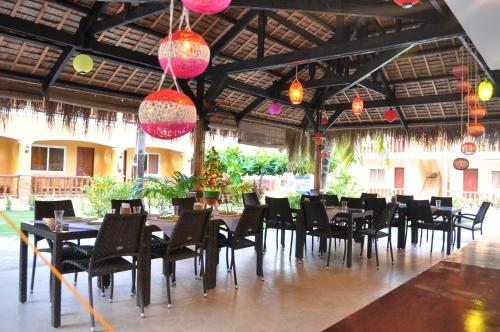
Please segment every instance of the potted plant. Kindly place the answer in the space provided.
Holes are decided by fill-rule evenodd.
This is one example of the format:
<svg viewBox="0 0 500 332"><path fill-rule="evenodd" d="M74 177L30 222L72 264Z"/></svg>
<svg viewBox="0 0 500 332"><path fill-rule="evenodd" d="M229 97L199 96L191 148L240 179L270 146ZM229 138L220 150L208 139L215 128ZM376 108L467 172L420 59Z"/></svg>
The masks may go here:
<svg viewBox="0 0 500 332"><path fill-rule="evenodd" d="M220 191L227 179L225 179L223 170L223 166L220 160L220 156L213 146L207 154L202 176L200 180L203 188L203 197L209 199L218 199L220 196Z"/></svg>

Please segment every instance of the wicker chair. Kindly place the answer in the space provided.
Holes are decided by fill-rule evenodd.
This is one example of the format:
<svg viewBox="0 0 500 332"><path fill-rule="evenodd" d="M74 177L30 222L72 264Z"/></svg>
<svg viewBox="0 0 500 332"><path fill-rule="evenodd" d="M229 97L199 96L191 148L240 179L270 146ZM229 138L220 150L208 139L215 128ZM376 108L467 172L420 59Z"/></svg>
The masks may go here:
<svg viewBox="0 0 500 332"><path fill-rule="evenodd" d="M363 209L364 205L364 198L357 198L341 197L341 202L347 202L347 204L348 208L357 209Z"/></svg>
<svg viewBox="0 0 500 332"><path fill-rule="evenodd" d="M436 201L439 200L441 201L441 206L446 207L452 207L453 205L453 198L451 197L446 197L432 196L430 200L430 205L432 206L436 206Z"/></svg>
<svg viewBox="0 0 500 332"><path fill-rule="evenodd" d="M367 210L372 210L373 212L373 219L377 218L381 215L385 208L387 203L385 198L366 198L364 201L364 208Z"/></svg>
<svg viewBox="0 0 500 332"><path fill-rule="evenodd" d="M306 200L306 199L310 201L317 201L315 202L321 201L322 198L323 197L318 195L302 194L300 200L300 202L302 202Z"/></svg>
<svg viewBox="0 0 500 332"><path fill-rule="evenodd" d="M380 238L384 237L388 237L388 246L390 249L391 261L394 262L391 237L391 227L392 221L396 212L397 205L393 203L389 203L384 206L382 211L374 219L372 225L369 227L361 230L355 231L363 236L367 236L371 237L372 241L374 242L377 267L378 269L379 267L378 246L377 241ZM362 240L361 251L362 253L364 240L363 242ZM388 228L387 233L381 230Z"/></svg>
<svg viewBox="0 0 500 332"><path fill-rule="evenodd" d="M242 196L244 207L251 206L260 205L260 201L257 194L253 192L249 193L243 193Z"/></svg>
<svg viewBox="0 0 500 332"><path fill-rule="evenodd" d="M360 196L361 200L362 199L377 198L378 196L378 194L376 193L362 193Z"/></svg>
<svg viewBox="0 0 500 332"><path fill-rule="evenodd" d="M444 250L444 242L446 229L445 224L442 220L438 220L433 217L429 201L425 200L414 200L408 202L407 207L407 216L411 223L413 228L424 230L431 230L432 234L431 239L431 247L430 254L432 255L434 235L434 230L441 230L443 233L443 245L442 250ZM421 237L422 239L422 230L421 232Z"/></svg>
<svg viewBox="0 0 500 332"><path fill-rule="evenodd" d="M110 303L113 299L114 279L114 273L138 269L137 261L140 260L143 253L141 246L147 214L117 215L107 214L104 218L102 225L97 236L95 244L89 253L89 257L84 259L67 259L63 261L63 270L66 271L74 270L79 271L86 271L88 274L88 292L90 305L93 306L92 278L110 275L111 284L110 287ZM141 317L144 317L144 296L140 283L138 284L141 308ZM95 318L91 312L91 331L95 331ZM131 262L122 257L133 257Z"/></svg>
<svg viewBox="0 0 500 332"><path fill-rule="evenodd" d="M409 201L414 200L414 196L412 195L396 195L396 198L397 202L407 204L408 202Z"/></svg>
<svg viewBox="0 0 500 332"><path fill-rule="evenodd" d="M332 238L340 239L344 239L344 261L347 247L346 242L348 234L347 231L347 226L343 226L331 224L328 217L325 206L322 202L308 202L306 201L301 203L306 229L308 229L306 235L328 240L328 256L326 269L329 269L331 245Z"/></svg>
<svg viewBox="0 0 500 332"><path fill-rule="evenodd" d="M285 230L291 230L290 255L291 257L293 242L293 235L296 229L296 221L292 214L292 212L288 198L274 198L265 196L265 200L267 207L267 212L265 221L264 242L264 251L266 248L267 230L271 228L276 229L276 249L278 249L278 232L281 228L282 239L284 239ZM282 241L283 249L285 244Z"/></svg>
<svg viewBox="0 0 500 332"><path fill-rule="evenodd" d="M185 211L193 210L193 207L196 202L196 198L194 197L188 197L186 198L172 198L172 204L173 206L177 206L179 209L178 213L179 215L184 211Z"/></svg>
<svg viewBox="0 0 500 332"><path fill-rule="evenodd" d="M130 204L131 209L134 207L141 207L141 212L144 213L145 211L144 205L142 199L133 199L129 200L111 200L111 205L112 209L114 209L116 214L119 214L122 203L126 203Z"/></svg>
<svg viewBox="0 0 500 332"><path fill-rule="evenodd" d="M323 197L324 202L325 200L325 205L328 206L339 206L340 204L339 200L337 195L329 194L324 194Z"/></svg>
<svg viewBox="0 0 500 332"><path fill-rule="evenodd" d="M204 271L204 252L206 245L206 230L208 221L212 212L211 208L206 210L184 210L180 216L173 230L167 246L165 257L166 265L166 275L168 307L171 308L170 276L172 273L172 283L174 286L176 282L175 269L175 262L181 260L192 258L199 258L201 263L201 269L200 273L203 280L203 288L204 296L207 296L206 283L206 279ZM194 250L188 247L193 246Z"/></svg>
<svg viewBox="0 0 500 332"><path fill-rule="evenodd" d="M478 210L477 214L461 214L461 223L455 223L455 227L460 229L464 229L468 230L472 232L472 238L474 241L474 231L480 231L481 236L483 233L483 225L484 219L489 208L491 204L490 202L483 202ZM464 222L464 220L468 220L468 222Z"/></svg>
<svg viewBox="0 0 500 332"><path fill-rule="evenodd" d="M73 205L71 200L61 200L59 201L35 201L35 209L34 214L35 220L41 220L44 218L54 218L54 210L64 210L64 216L68 217L75 216ZM74 248L75 243L69 242L64 242L63 245L62 255L63 259L76 258L85 258L86 256ZM33 255L33 261L30 288L30 293L33 293L37 258L37 255ZM40 252L49 253L51 255L53 246L52 241L47 240L49 247L39 249ZM36 236L34 238L34 246L38 248L38 242L44 239ZM77 278L77 273L74 274L74 283L76 286ZM79 239L77 243L79 245Z"/></svg>
<svg viewBox="0 0 500 332"><path fill-rule="evenodd" d="M233 271L234 282L236 290L238 288L237 279L235 259L234 252L237 250L251 247L255 247L256 241L249 240L247 237L255 236L256 239L261 234L263 226L264 215L266 207L265 205L250 205L245 208L239 221L234 230L229 230L227 239L219 240L219 249L225 247L226 247L226 265L229 272ZM228 257L229 248L231 251L231 264L229 264ZM264 280L263 274L260 279Z"/></svg>

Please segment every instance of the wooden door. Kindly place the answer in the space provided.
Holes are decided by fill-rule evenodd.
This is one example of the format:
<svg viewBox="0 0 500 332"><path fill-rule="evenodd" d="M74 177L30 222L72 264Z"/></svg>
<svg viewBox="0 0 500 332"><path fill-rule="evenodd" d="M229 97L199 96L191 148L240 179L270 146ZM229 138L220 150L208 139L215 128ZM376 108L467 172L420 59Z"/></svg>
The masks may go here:
<svg viewBox="0 0 500 332"><path fill-rule="evenodd" d="M400 189L404 189L404 168L400 168L396 167L395 169L394 178L394 187Z"/></svg>
<svg viewBox="0 0 500 332"><path fill-rule="evenodd" d="M478 169L472 169L470 168L463 171L463 191L466 192L477 192L478 190Z"/></svg>
<svg viewBox="0 0 500 332"><path fill-rule="evenodd" d="M78 147L77 152L76 175L78 176L94 176L94 148L82 147Z"/></svg>

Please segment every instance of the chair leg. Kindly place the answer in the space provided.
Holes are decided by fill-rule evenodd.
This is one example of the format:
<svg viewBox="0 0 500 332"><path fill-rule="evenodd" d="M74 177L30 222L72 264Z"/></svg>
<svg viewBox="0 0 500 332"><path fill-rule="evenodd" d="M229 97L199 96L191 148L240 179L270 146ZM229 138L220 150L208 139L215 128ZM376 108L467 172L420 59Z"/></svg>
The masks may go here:
<svg viewBox="0 0 500 332"><path fill-rule="evenodd" d="M441 252L443 252L445 248L445 232L443 229L442 236L442 247Z"/></svg>
<svg viewBox="0 0 500 332"><path fill-rule="evenodd" d="M378 242L376 238L374 238L373 241L374 241L375 251L376 259L377 269L379 268L379 264L378 249Z"/></svg>
<svg viewBox="0 0 500 332"><path fill-rule="evenodd" d="M420 247L422 245L422 241L423 229L421 229L420 232L420 245L419 243Z"/></svg>
<svg viewBox="0 0 500 332"><path fill-rule="evenodd" d="M362 256L364 244L364 235L361 239L360 252L360 257L364 256L363 255Z"/></svg>
<svg viewBox="0 0 500 332"><path fill-rule="evenodd" d="M278 250L279 244L279 227L277 227L276 230L276 250Z"/></svg>
<svg viewBox="0 0 500 332"><path fill-rule="evenodd" d="M475 233L473 229L472 231L472 240L474 240L474 233Z"/></svg>
<svg viewBox="0 0 500 332"><path fill-rule="evenodd" d="M263 249L264 253L266 250L266 246L267 232L267 228L268 230L267 224L264 231L264 238Z"/></svg>
<svg viewBox="0 0 500 332"><path fill-rule="evenodd" d="M136 269L132 269L132 281L131 292L131 296L134 296L136 292ZM133 264L136 265L136 258L133 258Z"/></svg>
<svg viewBox="0 0 500 332"><path fill-rule="evenodd" d="M391 258L391 262L394 263L393 251L392 246L392 241L390 237L389 236L388 243L390 250Z"/></svg>
<svg viewBox="0 0 500 332"><path fill-rule="evenodd" d="M233 273L235 288L236 289L238 288L237 279L235 263L235 259L234 250L235 249L231 248L231 253L232 257L231 257Z"/></svg>
<svg viewBox="0 0 500 332"><path fill-rule="evenodd" d="M426 235L426 242L428 242L428 239L429 231L427 228Z"/></svg>
<svg viewBox="0 0 500 332"><path fill-rule="evenodd" d="M167 262L166 266L166 270L167 278L166 276L167 290L167 294L168 308L170 308L172 307L171 303L170 278L170 262Z"/></svg>
<svg viewBox="0 0 500 332"><path fill-rule="evenodd" d="M344 239L344 251L343 258L343 262L345 262L346 256L347 242L348 241Z"/></svg>
<svg viewBox="0 0 500 332"><path fill-rule="evenodd" d="M176 287L176 263L175 260L172 264L172 287Z"/></svg>
<svg viewBox="0 0 500 332"><path fill-rule="evenodd" d="M197 258L195 255L194 260L194 267L195 279L198 279L197 263ZM197 250L197 248L194 249Z"/></svg>
<svg viewBox="0 0 500 332"><path fill-rule="evenodd" d="M144 293L141 285L140 283L138 287L139 289L140 302L141 308L141 312L140 317L143 318L145 317L145 312L144 301L145 303Z"/></svg>
<svg viewBox="0 0 500 332"><path fill-rule="evenodd" d="M292 228L291 232L291 236L290 249L289 255L291 258L292 253L293 243L293 239L294 231Z"/></svg>
<svg viewBox="0 0 500 332"><path fill-rule="evenodd" d="M92 279L90 275L88 277L88 293L89 303L91 307L94 307L93 302L92 280ZM91 325L90 331L93 332L95 331L95 320L94 316L91 311L90 315Z"/></svg>
<svg viewBox="0 0 500 332"><path fill-rule="evenodd" d="M75 272L74 275L74 280L73 285L76 286L77 285L78 273L79 272Z"/></svg>
<svg viewBox="0 0 500 332"><path fill-rule="evenodd" d="M33 293L34 285L35 274L36 268L37 257L36 253L33 253L32 273L31 277L30 292L31 293ZM35 242L35 246L36 248L36 244Z"/></svg>
<svg viewBox="0 0 500 332"><path fill-rule="evenodd" d="M326 269L329 270L330 259L331 249L331 245L332 239L330 236L328 246L328 253L327 264Z"/></svg>
<svg viewBox="0 0 500 332"><path fill-rule="evenodd" d="M200 256L200 264L201 262L200 271L202 280L202 284L204 297L207 297L206 278L204 268L205 265L204 260L204 254L203 249L201 249Z"/></svg>
<svg viewBox="0 0 500 332"><path fill-rule="evenodd" d="M432 229L431 236L431 244L430 255L432 255L433 247L434 233L434 229Z"/></svg>
<svg viewBox="0 0 500 332"><path fill-rule="evenodd" d="M229 259L228 255L229 257L228 251L229 253L229 248L230 247L226 246L226 262L227 272L229 273L231 272L231 268L229 264Z"/></svg>
<svg viewBox="0 0 500 332"><path fill-rule="evenodd" d="M110 292L109 303L112 303L113 301L114 285L114 274L111 274L110 277Z"/></svg>
<svg viewBox="0 0 500 332"><path fill-rule="evenodd" d="M314 236L311 236L311 249L313 255L314 253Z"/></svg>

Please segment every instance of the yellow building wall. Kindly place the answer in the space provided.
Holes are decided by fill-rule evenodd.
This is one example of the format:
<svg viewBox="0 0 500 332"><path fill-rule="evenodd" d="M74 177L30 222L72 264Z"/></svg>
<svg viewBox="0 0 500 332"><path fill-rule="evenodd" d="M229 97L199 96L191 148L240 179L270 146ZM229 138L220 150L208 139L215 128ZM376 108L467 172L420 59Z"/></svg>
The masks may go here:
<svg viewBox="0 0 500 332"><path fill-rule="evenodd" d="M175 171L182 171L182 167L184 163L184 155L183 153L167 149L149 147L145 149L145 153L152 153L159 154L160 158L159 177L167 177L172 176ZM135 148L129 148L125 150L127 154L127 159L126 172L127 178L131 178Z"/></svg>
<svg viewBox="0 0 500 332"><path fill-rule="evenodd" d="M5 175L12 175L17 173L18 165L18 154L20 153L19 148L19 143L15 140L8 138L4 137L0 137L0 161L1 159L0 168L0 174Z"/></svg>
<svg viewBox="0 0 500 332"><path fill-rule="evenodd" d="M76 176L77 156L77 147L85 147L94 148L94 176L112 176L116 171L116 167L117 153L110 147L96 144L77 141L66 141L50 140L48 141L35 141L32 145L39 145L60 146L66 148L66 160L65 169L62 175L69 176ZM41 172L39 173L46 174L51 172ZM32 172L35 174L39 172Z"/></svg>

